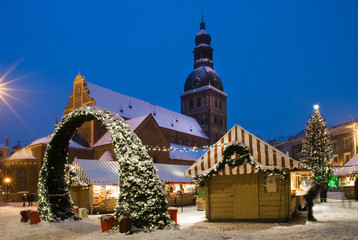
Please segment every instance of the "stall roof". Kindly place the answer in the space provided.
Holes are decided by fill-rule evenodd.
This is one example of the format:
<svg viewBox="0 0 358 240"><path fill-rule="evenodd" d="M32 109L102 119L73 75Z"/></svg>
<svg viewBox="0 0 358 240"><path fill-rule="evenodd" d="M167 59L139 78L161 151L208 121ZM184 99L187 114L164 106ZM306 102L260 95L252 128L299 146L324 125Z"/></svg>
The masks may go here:
<svg viewBox="0 0 358 240"><path fill-rule="evenodd" d="M157 167L159 177L161 178L162 182L169 183L192 183L191 179L185 178L184 175L184 171L189 167L185 165L181 165L163 164L155 163L156 169Z"/></svg>
<svg viewBox="0 0 358 240"><path fill-rule="evenodd" d="M99 185L113 185L118 184L118 178L119 162L115 161L91 160L85 159L76 159L73 163L76 169L81 180L88 184ZM169 183L190 183L192 179L184 178L184 172L188 166L182 165L161 164L155 163L156 169L157 167L159 177L160 177L162 182Z"/></svg>
<svg viewBox="0 0 358 240"><path fill-rule="evenodd" d="M356 174L358 174L358 154L354 156L354 157L341 167L339 167L341 168L332 175L339 177L351 175Z"/></svg>
<svg viewBox="0 0 358 240"><path fill-rule="evenodd" d="M119 166L118 162L114 161L93 160L81 159L75 159L73 164L76 168L78 173L80 176L81 180L89 184L98 185L113 185L118 184L119 179L118 178L118 174Z"/></svg>
<svg viewBox="0 0 358 240"><path fill-rule="evenodd" d="M221 162L222 162L223 153L226 146L235 142L243 144L250 149L250 155L252 156L256 166L258 166L262 169L284 169L282 168L294 169L299 167L299 162L289 157L288 156L272 146L244 129L238 125L235 125L232 129L227 132L216 144L212 145L210 149L188 169L185 172L185 177L194 177L198 174L205 176ZM221 175L232 175L257 172L251 164L247 163L240 166L232 168L227 166L218 173Z"/></svg>

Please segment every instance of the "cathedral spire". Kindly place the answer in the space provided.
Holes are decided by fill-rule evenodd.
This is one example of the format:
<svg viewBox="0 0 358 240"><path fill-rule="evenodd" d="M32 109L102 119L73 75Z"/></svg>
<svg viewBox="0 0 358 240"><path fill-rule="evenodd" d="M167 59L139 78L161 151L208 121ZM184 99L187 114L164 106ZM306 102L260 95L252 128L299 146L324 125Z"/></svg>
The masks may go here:
<svg viewBox="0 0 358 240"><path fill-rule="evenodd" d="M202 22L200 24L200 30L204 29L205 31L205 23L203 17L204 16L202 12L201 16L202 18Z"/></svg>

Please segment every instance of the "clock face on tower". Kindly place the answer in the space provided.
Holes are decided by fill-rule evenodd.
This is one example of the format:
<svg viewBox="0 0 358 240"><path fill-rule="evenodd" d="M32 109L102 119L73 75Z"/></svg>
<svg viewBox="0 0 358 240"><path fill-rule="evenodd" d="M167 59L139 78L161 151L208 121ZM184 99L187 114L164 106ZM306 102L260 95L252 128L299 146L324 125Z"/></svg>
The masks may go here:
<svg viewBox="0 0 358 240"><path fill-rule="evenodd" d="M199 78L195 78L192 82L192 86L193 88L198 87L200 83L200 79Z"/></svg>

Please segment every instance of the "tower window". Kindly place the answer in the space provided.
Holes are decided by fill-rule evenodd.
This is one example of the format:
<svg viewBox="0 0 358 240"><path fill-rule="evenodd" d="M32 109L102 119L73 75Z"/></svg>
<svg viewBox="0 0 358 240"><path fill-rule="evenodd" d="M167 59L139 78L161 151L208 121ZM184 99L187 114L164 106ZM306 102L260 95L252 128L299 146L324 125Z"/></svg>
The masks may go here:
<svg viewBox="0 0 358 240"><path fill-rule="evenodd" d="M202 104L201 103L201 98L199 96L197 99L197 105L199 108Z"/></svg>
<svg viewBox="0 0 358 240"><path fill-rule="evenodd" d="M191 98L189 101L189 109L193 109L194 106L193 101Z"/></svg>

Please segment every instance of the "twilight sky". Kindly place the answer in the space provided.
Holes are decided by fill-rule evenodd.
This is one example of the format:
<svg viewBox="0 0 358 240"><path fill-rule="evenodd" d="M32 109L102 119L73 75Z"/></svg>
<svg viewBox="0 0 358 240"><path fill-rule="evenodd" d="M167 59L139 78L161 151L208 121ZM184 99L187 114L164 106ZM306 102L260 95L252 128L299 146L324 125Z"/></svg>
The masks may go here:
<svg viewBox="0 0 358 240"><path fill-rule="evenodd" d="M56 114L61 118L71 92L74 79L80 69L88 81L121 93L147 101L172 110L180 112L180 95L187 77L193 69L193 59L194 39L201 21L201 9L204 5L204 19L207 30L212 38L211 46L214 50L214 68L223 81L224 90L228 95L228 130L236 123L265 140L296 134L305 128L305 124L313 113L313 105L318 103L329 126L358 118L358 32L358 1L341 1L54 1L0 1L0 76L4 75L14 64L19 63L4 79L2 83L21 78L6 85L18 91L7 91L19 100L4 97L17 114L13 113L0 99L0 144L4 144L6 136L10 138L10 147L14 146L19 139L22 146L53 132Z"/></svg>

